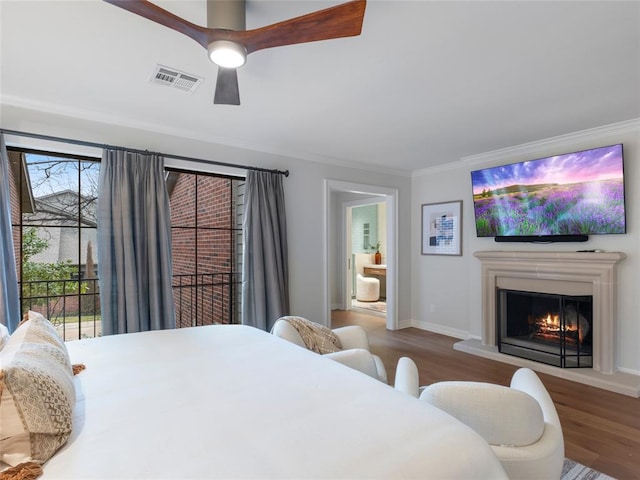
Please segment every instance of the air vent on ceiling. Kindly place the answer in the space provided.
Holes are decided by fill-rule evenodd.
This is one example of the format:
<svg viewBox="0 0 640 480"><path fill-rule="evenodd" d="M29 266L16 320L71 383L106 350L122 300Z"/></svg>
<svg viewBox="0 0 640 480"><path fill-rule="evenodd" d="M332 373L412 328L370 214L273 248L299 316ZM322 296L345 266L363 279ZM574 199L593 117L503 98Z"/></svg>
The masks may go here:
<svg viewBox="0 0 640 480"><path fill-rule="evenodd" d="M176 69L160 65L157 65L149 78L149 82L167 86L191 93L193 93L202 82L204 79L191 74L187 74Z"/></svg>

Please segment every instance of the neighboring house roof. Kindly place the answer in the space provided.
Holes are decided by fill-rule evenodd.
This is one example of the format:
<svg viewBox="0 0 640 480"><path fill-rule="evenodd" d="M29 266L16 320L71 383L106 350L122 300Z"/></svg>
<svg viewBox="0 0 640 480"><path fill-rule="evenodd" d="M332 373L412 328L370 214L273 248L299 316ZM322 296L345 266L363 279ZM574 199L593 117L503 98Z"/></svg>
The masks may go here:
<svg viewBox="0 0 640 480"><path fill-rule="evenodd" d="M35 208L33 212L25 217L25 222L30 224L35 223L44 222L48 225L56 225L63 226L68 224L74 226L78 224L78 217L80 220L80 226L87 227L97 227L97 222L96 215L97 199L89 196L78 195L77 192L70 190L64 190L35 198Z"/></svg>
<svg viewBox="0 0 640 480"><path fill-rule="evenodd" d="M36 262L53 263L60 261L70 261L75 264L87 264L87 252L89 243L96 247L97 230L96 213L97 199L83 196L72 190L64 190L35 198L34 202L35 208L33 213L24 214L23 223L27 225L37 226L39 236L47 241L48 248L31 259ZM79 236L76 227L84 227ZM92 258L93 264L97 262Z"/></svg>

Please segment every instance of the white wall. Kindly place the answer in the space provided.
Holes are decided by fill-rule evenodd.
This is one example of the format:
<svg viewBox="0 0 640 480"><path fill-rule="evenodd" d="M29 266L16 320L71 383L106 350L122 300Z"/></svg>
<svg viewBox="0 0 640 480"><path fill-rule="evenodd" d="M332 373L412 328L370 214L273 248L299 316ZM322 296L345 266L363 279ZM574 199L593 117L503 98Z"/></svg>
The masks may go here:
<svg viewBox="0 0 640 480"><path fill-rule="evenodd" d="M325 206L325 180L329 179L398 189L398 223L401 234L398 243L399 259L398 320L407 322L411 319L410 261L411 178L394 175L390 172L315 163L299 159L172 136L170 132L153 132L129 125L98 123L81 118L2 105L2 128L119 146L157 151L170 154L290 171L290 176L284 180L288 235L291 313L325 323L330 307L324 296L325 240L323 229ZM19 141L23 146L75 153L100 155L99 149L74 146L25 138L7 137L7 143L13 145ZM204 164L193 164L194 168L230 173L234 171ZM168 160L169 165L186 167L188 162ZM236 174L243 174L244 170L235 170Z"/></svg>
<svg viewBox="0 0 640 480"><path fill-rule="evenodd" d="M640 296L638 292L640 275L640 119L632 121L554 138L462 159L445 167L415 172L412 183L412 255L414 268L412 276L412 320L414 326L462 338L481 337L480 262L473 256L473 252L487 250L567 251L597 248L625 253L628 257L618 266L617 335L617 366L619 370L640 375ZM526 243L495 243L491 238L476 238L472 204L470 172L479 168L532 159L623 142L625 167L627 219L627 234L593 236L585 243L530 244ZM421 204L444 201L463 200L463 230L462 257L424 256L420 254Z"/></svg>

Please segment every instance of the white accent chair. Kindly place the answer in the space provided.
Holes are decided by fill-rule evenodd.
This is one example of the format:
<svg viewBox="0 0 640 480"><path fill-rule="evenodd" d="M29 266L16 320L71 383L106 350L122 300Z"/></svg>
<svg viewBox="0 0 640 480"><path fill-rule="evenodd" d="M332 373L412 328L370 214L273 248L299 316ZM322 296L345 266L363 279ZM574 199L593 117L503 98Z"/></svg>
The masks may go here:
<svg viewBox="0 0 640 480"><path fill-rule="evenodd" d="M371 302L379 300L380 292L380 282L377 278L369 277L365 277L358 272L356 282L356 300Z"/></svg>
<svg viewBox="0 0 640 480"><path fill-rule="evenodd" d="M353 325L337 328L332 330L338 337L343 348L341 351L325 354L324 356L357 370L385 383L389 382L388 381L386 370L382 361L378 356L371 353L367 333L362 327ZM294 327L288 322L281 318L276 321L271 331L271 333L290 342L305 348L307 348L302 338Z"/></svg>
<svg viewBox="0 0 640 480"><path fill-rule="evenodd" d="M564 446L562 430L558 415L552 400L538 376L529 368L521 368L513 375L510 387L478 382L439 382L425 387L419 398L447 412L472 428L489 443L510 479L560 479L564 460Z"/></svg>
<svg viewBox="0 0 640 480"><path fill-rule="evenodd" d="M394 382L394 388L419 399L420 394L425 387L419 387L419 374L417 366L411 358L407 357L401 357L397 363Z"/></svg>

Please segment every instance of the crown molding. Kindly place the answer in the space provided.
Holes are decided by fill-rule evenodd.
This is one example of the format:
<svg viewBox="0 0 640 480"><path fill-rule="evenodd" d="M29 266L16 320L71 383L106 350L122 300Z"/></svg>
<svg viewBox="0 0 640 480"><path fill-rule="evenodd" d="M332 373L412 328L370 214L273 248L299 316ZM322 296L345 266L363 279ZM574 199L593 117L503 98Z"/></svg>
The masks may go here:
<svg viewBox="0 0 640 480"><path fill-rule="evenodd" d="M565 148L570 145L583 143L587 140L592 142L632 132L640 132L640 118L620 122L553 137L523 144L464 157L457 161L420 170L414 171L411 177L416 177L449 171L495 161L511 160L515 157L528 156L534 156L546 151L556 148Z"/></svg>
<svg viewBox="0 0 640 480"><path fill-rule="evenodd" d="M472 165L489 161L502 160L516 156L525 155L534 155L553 148L564 147L569 145L582 143L587 140L592 142L611 137L636 131L640 131L640 118L625 121L584 130L572 133L510 147L476 155L464 157L460 161L466 165Z"/></svg>
<svg viewBox="0 0 640 480"><path fill-rule="evenodd" d="M402 170L374 166L359 162L318 155L307 152L291 151L282 150L271 146L254 144L239 139L223 137L212 138L210 134L199 134L189 130L168 127L164 125L140 121L83 109L79 109L46 102L41 102L3 94L0 98L0 107L7 106L89 121L129 128L212 144L258 152L298 160L302 160L323 165L331 165L346 168L361 170L399 177L411 178L411 172Z"/></svg>

